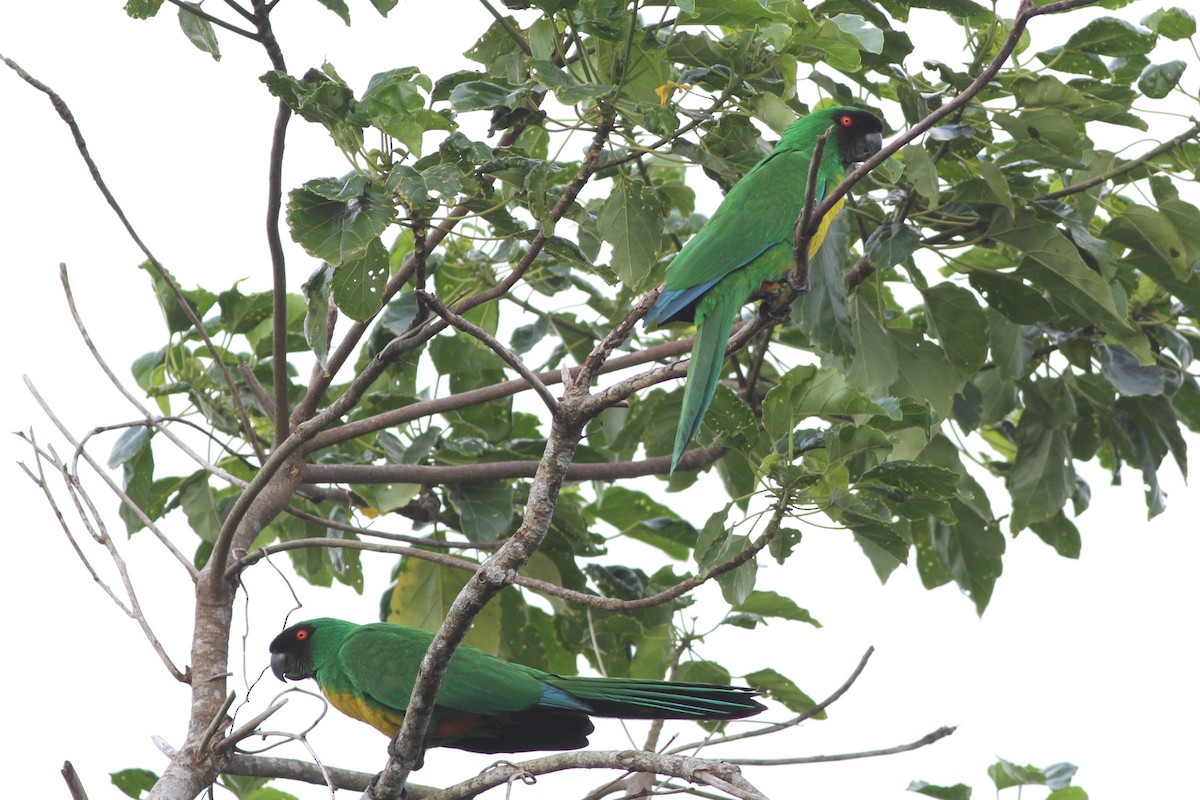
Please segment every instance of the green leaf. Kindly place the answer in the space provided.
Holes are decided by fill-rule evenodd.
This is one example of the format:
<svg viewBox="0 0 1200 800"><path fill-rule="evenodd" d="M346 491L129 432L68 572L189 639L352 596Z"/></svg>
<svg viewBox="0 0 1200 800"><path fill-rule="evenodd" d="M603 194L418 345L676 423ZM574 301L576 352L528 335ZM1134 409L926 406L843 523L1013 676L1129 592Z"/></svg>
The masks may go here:
<svg viewBox="0 0 1200 800"><path fill-rule="evenodd" d="M920 398L926 402L943 418L951 416L953 398L958 392L962 383L942 349L914 330L890 329L890 336L896 347L899 378L889 392L894 396Z"/></svg>
<svg viewBox="0 0 1200 800"><path fill-rule="evenodd" d="M802 365L781 376L780 383L769 391L763 401L763 422L768 434L775 438L788 434L802 421L810 416L857 414L888 414L883 407L846 383L841 373L831 369L821 369L811 365Z"/></svg>
<svg viewBox="0 0 1200 800"><path fill-rule="evenodd" d="M1156 10L1141 20L1141 24L1158 34L1172 40L1183 40L1191 38L1197 32L1197 26L1194 18L1186 9L1175 7L1173 8Z"/></svg>
<svg viewBox="0 0 1200 800"><path fill-rule="evenodd" d="M625 285L636 292L646 282L659 251L663 225L662 213L654 191L640 182L618 178L612 192L601 207L597 223L602 238L613 246L612 268Z"/></svg>
<svg viewBox="0 0 1200 800"><path fill-rule="evenodd" d="M213 25L197 13L201 8L200 4L184 1L179 4L178 18L181 28L188 39L193 45L202 51L210 54L218 62L221 57Z"/></svg>
<svg viewBox="0 0 1200 800"><path fill-rule="evenodd" d="M1171 266L1173 274L1180 280L1187 280L1191 274L1191 265L1187 248L1177 229L1167 215L1157 210L1142 205L1130 204L1103 229L1101 235L1132 249L1155 255Z"/></svg>
<svg viewBox="0 0 1200 800"><path fill-rule="evenodd" d="M135 425L125 429L114 444L106 464L111 470L123 464L138 454L144 447L148 446L154 434L154 429L146 425Z"/></svg>
<svg viewBox="0 0 1200 800"><path fill-rule="evenodd" d="M955 496L960 479L959 474L949 469L916 461L898 460L885 462L863 473L859 480L860 483L874 482L895 487L905 492L916 496L939 499L947 499Z"/></svg>
<svg viewBox="0 0 1200 800"><path fill-rule="evenodd" d="M473 484L447 484L445 490L447 499L459 516L462 530L469 540L479 542L494 541L508 532L512 526L514 511L514 494L512 484L506 481L490 481Z"/></svg>
<svg viewBox="0 0 1200 800"><path fill-rule="evenodd" d="M617 485L606 488L594 507L597 517L617 529L621 534L658 548L676 560L684 560L690 555L698 534L697 530L668 507L657 502L644 493Z"/></svg>
<svg viewBox="0 0 1200 800"><path fill-rule="evenodd" d="M137 800L146 792L150 791L158 780L159 776L155 773L145 769L130 768L109 774L113 785L126 795Z"/></svg>
<svg viewBox="0 0 1200 800"><path fill-rule="evenodd" d="M820 629L820 623L813 618L807 610L800 607L790 598L771 591L755 590L744 601L733 608L734 612L749 614L766 617L774 617L807 623Z"/></svg>
<svg viewBox="0 0 1200 800"><path fill-rule="evenodd" d="M757 572L757 562L755 558L751 558L732 570L719 575L716 580L721 589L723 597L730 606L738 606L745 602L752 592L756 582ZM718 564L736 556L749 546L750 540L747 536L734 535L727 538L723 547L712 558L713 564Z"/></svg>
<svg viewBox="0 0 1200 800"><path fill-rule="evenodd" d="M395 583L389 592L386 621L434 631L438 630L457 595L474 574L466 570L443 566L419 558L405 557L400 560ZM466 642L488 653L496 654L500 647L500 603L487 603L476 617L465 638Z"/></svg>
<svg viewBox="0 0 1200 800"><path fill-rule="evenodd" d="M864 300L861 293L856 293L850 303L850 320L854 352L845 376L849 384L870 395L882 394L886 388L894 384L899 377L899 368L895 344L869 304Z"/></svg>
<svg viewBox="0 0 1200 800"><path fill-rule="evenodd" d="M903 149L904 169L904 177L909 181L920 196L932 205L937 203L939 196L939 182L936 166L924 146L917 144L910 144Z"/></svg>
<svg viewBox="0 0 1200 800"><path fill-rule="evenodd" d="M1187 66L1184 61L1176 60L1160 64L1151 64L1144 69L1138 79L1138 89L1148 97L1158 99L1164 98L1175 88Z"/></svg>
<svg viewBox="0 0 1200 800"><path fill-rule="evenodd" d="M1165 368L1155 365L1143 366L1138 363L1136 358L1123 347L1108 345L1099 345L1096 349L1100 358L1101 369L1105 377L1117 391L1126 396L1162 395L1165 391L1170 374Z"/></svg>
<svg viewBox="0 0 1200 800"><path fill-rule="evenodd" d="M1115 17L1101 17L1088 23L1071 35L1064 46L1065 50L1095 53L1100 55L1124 57L1148 54L1156 45L1156 37L1126 21Z"/></svg>
<svg viewBox="0 0 1200 800"><path fill-rule="evenodd" d="M1066 428L1074 418L1075 403L1063 381L1040 380L1025 387L1024 396L1027 406L1017 427L1017 456L1008 475L1008 484L1013 503L1011 527L1015 534L1032 523L1051 518L1063 508L1074 492L1076 479L1072 455Z"/></svg>
<svg viewBox="0 0 1200 800"><path fill-rule="evenodd" d="M369 320L381 309L389 275L389 260L387 252L380 239L373 239L360 255L343 261L334 271L330 287L338 308L355 320L362 322Z"/></svg>
<svg viewBox="0 0 1200 800"><path fill-rule="evenodd" d="M1061 511L1055 516L1045 520L1031 523L1029 528L1044 542L1054 548L1057 553L1062 557L1075 559L1079 558L1081 550L1081 539L1078 529L1068 517Z"/></svg>
<svg viewBox="0 0 1200 800"><path fill-rule="evenodd" d="M949 787L933 785L923 781L912 781L907 788L909 791L943 800L968 800L971 796L971 788L963 784L958 784Z"/></svg>
<svg viewBox="0 0 1200 800"><path fill-rule="evenodd" d="M180 302L168 283L150 262L144 262L138 266L147 272L151 279L155 295L170 333L177 333L190 330L193 326ZM181 290L184 299L188 304L197 318L203 319L204 314L216 303L216 295L202 288L193 290ZM179 288L178 281L174 281L172 276L175 286Z"/></svg>
<svg viewBox="0 0 1200 800"><path fill-rule="evenodd" d="M1100 326L1134 353L1142 363L1151 363L1153 359L1148 340L1140 330L1128 322L1123 313L1117 310L1111 287L1102 277L1088 267L1073 244L1053 226L1039 222L1030 213L1018 213L1013 229L996 233L997 238L1018 248L1025 254L1016 273L1042 287L1059 303L1073 310L1082 319Z"/></svg>
<svg viewBox="0 0 1200 800"><path fill-rule="evenodd" d="M988 349L988 335L987 316L972 292L948 281L922 291L926 308L926 317L932 332L938 339L950 363L964 379L974 375L986 360Z"/></svg>
<svg viewBox="0 0 1200 800"><path fill-rule="evenodd" d="M792 680L772 669L767 668L745 675L744 678L747 684L767 697L781 703L792 712L803 713L814 707L817 703L799 688ZM813 715L813 719L827 719L825 710Z"/></svg>
<svg viewBox="0 0 1200 800"><path fill-rule="evenodd" d="M331 279L334 271L327 263L315 271L301 287L306 301L306 312L304 320L304 332L305 340L323 369L327 369L330 331L329 326L329 316L331 296Z"/></svg>
<svg viewBox="0 0 1200 800"><path fill-rule="evenodd" d="M330 133L338 147L348 153L357 153L363 146L363 120L356 117L356 103L353 93L331 65L327 63L320 69L310 69L302 79L296 79L280 71L269 71L260 78L273 95L279 98L308 121L323 125Z"/></svg>
<svg viewBox="0 0 1200 800"><path fill-rule="evenodd" d="M147 19L155 16L163 4L164 0L128 0L125 5L124 9L127 15L134 19Z"/></svg>
<svg viewBox="0 0 1200 800"><path fill-rule="evenodd" d="M337 267L349 261L363 258L369 248L381 246L379 238L394 218L394 210L387 197L381 194L359 189L357 183L332 179L319 179L305 184L303 188L292 191L289 195L287 219L292 236L311 255ZM341 191L344 186L349 188L351 196ZM386 249L384 255L386 268Z"/></svg>
<svg viewBox="0 0 1200 800"><path fill-rule="evenodd" d="M883 31L869 24L863 16L856 14L838 14L830 18L841 30L857 39L862 50L875 54L882 53L884 45L884 35Z"/></svg>
<svg viewBox="0 0 1200 800"><path fill-rule="evenodd" d="M920 236L914 228L902 222L892 222L880 225L869 236L865 245L868 258L877 269L887 269L902 263L920 247Z"/></svg>
<svg viewBox="0 0 1200 800"><path fill-rule="evenodd" d="M1001 759L987 769L989 776L996 786L997 791L1015 786L1034 785L1046 785L1046 776L1035 767L1027 765L1023 767L1003 759Z"/></svg>
<svg viewBox="0 0 1200 800"><path fill-rule="evenodd" d="M348 27L350 24L349 8L343 0L316 0L321 4L339 16Z"/></svg>

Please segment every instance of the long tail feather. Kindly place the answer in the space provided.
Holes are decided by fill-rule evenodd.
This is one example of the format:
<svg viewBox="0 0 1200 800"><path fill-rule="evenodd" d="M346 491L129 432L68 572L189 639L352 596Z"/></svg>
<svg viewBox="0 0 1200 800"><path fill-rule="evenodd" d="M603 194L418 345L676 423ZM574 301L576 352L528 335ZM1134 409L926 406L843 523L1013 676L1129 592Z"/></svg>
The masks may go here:
<svg viewBox="0 0 1200 800"><path fill-rule="evenodd" d="M687 381L676 436L671 467L672 475L691 440L697 432L714 395L724 361L725 351L732 326L744 298L735 297L733 292L725 292L698 322L698 328L692 351ZM721 291L720 286L712 291Z"/></svg>
<svg viewBox="0 0 1200 800"><path fill-rule="evenodd" d="M756 692L748 687L627 679L552 676L545 680L554 687L587 704L595 716L635 719L692 719L711 720L734 719L758 713L766 707L754 700Z"/></svg>

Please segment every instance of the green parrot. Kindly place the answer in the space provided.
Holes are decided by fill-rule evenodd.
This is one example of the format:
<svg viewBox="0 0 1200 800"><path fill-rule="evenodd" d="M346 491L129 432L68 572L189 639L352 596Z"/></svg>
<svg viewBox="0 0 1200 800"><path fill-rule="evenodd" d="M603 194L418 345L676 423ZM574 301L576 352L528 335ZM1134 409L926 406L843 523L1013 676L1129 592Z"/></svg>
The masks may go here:
<svg viewBox="0 0 1200 800"><path fill-rule="evenodd" d="M648 327L676 321L694 321L697 327L672 459L672 473L697 430L714 395L720 376L731 328L742 306L759 293L763 285L777 283L793 266L794 225L803 210L810 163L819 135L832 128L821 158L814 192L817 203L841 181L848 166L878 152L882 144L882 123L867 111L846 107L827 107L809 114L787 127L776 147L732 187L712 217L678 253L668 267L663 290L643 322ZM830 223L844 205L840 201L822 220L809 248L810 257L819 249Z"/></svg>
<svg viewBox="0 0 1200 800"><path fill-rule="evenodd" d="M588 715L635 719L727 720L756 714L766 708L752 698L758 693L745 687L645 680L558 676L496 658L467 644L457 648L441 684L426 744L482 753L497 753L576 749L586 746L593 727ZM289 626L270 643L271 669L281 681L314 678L333 707L393 737L400 729L422 658L434 636L433 632L392 623L357 624L333 618L319 618Z"/></svg>

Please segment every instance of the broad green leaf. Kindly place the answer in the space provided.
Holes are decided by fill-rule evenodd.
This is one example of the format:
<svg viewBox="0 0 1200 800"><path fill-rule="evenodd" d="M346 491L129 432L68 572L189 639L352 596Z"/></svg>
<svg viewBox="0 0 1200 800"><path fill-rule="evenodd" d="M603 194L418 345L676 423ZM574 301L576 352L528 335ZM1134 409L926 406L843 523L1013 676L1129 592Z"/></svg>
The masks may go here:
<svg viewBox="0 0 1200 800"><path fill-rule="evenodd" d="M963 784L957 784L948 787L929 784L924 781L912 781L907 788L910 791L942 800L970 800L971 794L971 788Z"/></svg>
<svg viewBox="0 0 1200 800"><path fill-rule="evenodd" d="M419 558L405 557L400 562L395 583L389 593L385 621L436 631L441 625L454 600L474 574L466 570L442 566ZM464 641L488 653L496 654L500 648L500 603L487 603L476 617Z"/></svg>
<svg viewBox="0 0 1200 800"><path fill-rule="evenodd" d="M904 262L920 247L920 236L912 226L898 222L889 222L879 226L869 236L865 245L868 258L877 269L888 269Z"/></svg>
<svg viewBox="0 0 1200 800"><path fill-rule="evenodd" d="M788 434L800 423L810 416L854 414L887 414L886 410L856 389L848 385L842 375L834 370L805 365L796 368L782 376L778 385L768 392L763 402L763 422L768 434L775 438Z"/></svg>
<svg viewBox="0 0 1200 800"><path fill-rule="evenodd" d="M148 446L154 434L154 429L146 425L135 425L126 428L117 439L113 446L107 461L108 468L114 469L128 461L139 453L144 447Z"/></svg>
<svg viewBox="0 0 1200 800"><path fill-rule="evenodd" d="M446 498L459 516L462 532L472 541L486 542L495 540L508 532L512 525L514 513L514 497L512 484L506 481L490 481L476 484L447 484L445 488Z"/></svg>
<svg viewBox="0 0 1200 800"><path fill-rule="evenodd" d="M1142 19L1140 23L1153 31L1171 40L1183 40L1188 39L1195 35L1197 28L1195 19L1190 12L1182 8L1174 7L1167 9L1158 9Z"/></svg>
<svg viewBox="0 0 1200 800"><path fill-rule="evenodd" d="M314 272L301 287L306 300L306 312L304 322L304 331L305 339L323 369L327 368L330 329L329 331L332 269L328 264L324 264Z"/></svg>
<svg viewBox="0 0 1200 800"><path fill-rule="evenodd" d="M1020 213L1012 229L998 234L997 238L1021 250L1025 254L1016 273L1048 291L1057 302L1072 309L1083 319L1098 325L1136 354L1142 363L1150 363L1153 359L1148 340L1140 330L1128 322L1123 314L1117 310L1111 287L1083 261L1074 245L1053 226L1038 222L1030 213Z"/></svg>
<svg viewBox="0 0 1200 800"><path fill-rule="evenodd" d="M212 24L195 12L200 10L200 4L184 1L179 3L179 23L185 35L192 44L203 52L209 53L217 62L221 58L218 41Z"/></svg>
<svg viewBox="0 0 1200 800"><path fill-rule="evenodd" d="M899 378L890 391L894 396L920 398L929 403L938 414L944 418L951 415L953 397L960 389L962 382L942 349L914 330L892 329L889 334L896 347Z"/></svg>
<svg viewBox="0 0 1200 800"><path fill-rule="evenodd" d="M817 703L799 688L793 681L775 670L767 668L745 675L744 678L747 684L767 697L777 701L793 712L802 713L814 707ZM824 719L828 716L824 710L812 716L813 719Z"/></svg>
<svg viewBox="0 0 1200 800"><path fill-rule="evenodd" d="M355 259L362 259L371 246L383 247L378 239L394 219L394 208L384 195L369 191L354 196L331 199L328 195L336 192L345 183L330 178L307 182L303 188L292 191L289 195L287 219L293 239L303 246L309 254L336 267ZM387 267L387 254L384 250L384 267Z"/></svg>
<svg viewBox="0 0 1200 800"><path fill-rule="evenodd" d="M321 4L339 16L348 27L350 24L349 10L344 0L316 0Z"/></svg>
<svg viewBox="0 0 1200 800"><path fill-rule="evenodd" d="M807 623L817 628L821 627L820 623L813 618L806 609L801 608L790 598L771 591L755 590L741 603L731 609L736 612L767 617L774 617Z"/></svg>
<svg viewBox="0 0 1200 800"><path fill-rule="evenodd" d="M881 394L899 378L899 368L895 345L886 329L860 294L856 293L851 301L849 309L854 351L845 374L848 383L868 395Z"/></svg>
<svg viewBox="0 0 1200 800"><path fill-rule="evenodd" d="M128 0L124 7L125 12L133 19L147 19L155 16L163 4L164 0Z"/></svg>
<svg viewBox="0 0 1200 800"><path fill-rule="evenodd" d="M345 260L334 271L330 287L337 307L353 319L362 322L371 319L382 307L384 293L387 285L389 262L387 250L377 237L359 255Z"/></svg>
<svg viewBox="0 0 1200 800"><path fill-rule="evenodd" d="M662 214L654 191L638 181L619 179L600 210L598 224L600 234L613 248L612 267L624 284L634 290L639 290L647 279L651 267L657 259L662 233Z"/></svg>
<svg viewBox="0 0 1200 800"><path fill-rule="evenodd" d="M1191 264L1187 257L1187 249L1179 233L1167 215L1146 206L1130 204L1104 228L1102 235L1128 247L1156 255L1170 265L1175 276L1181 280L1187 280L1191 273Z"/></svg>
<svg viewBox="0 0 1200 800"><path fill-rule="evenodd" d="M135 800L141 798L144 792L149 792L157 782L159 776L154 772L144 769L130 768L110 773L111 781L121 792Z"/></svg>
<svg viewBox="0 0 1200 800"><path fill-rule="evenodd" d="M596 516L614 527L622 534L654 546L678 560L686 559L696 543L697 530L670 508L657 502L644 493L617 485L606 488L594 507Z"/></svg>
<svg viewBox="0 0 1200 800"><path fill-rule="evenodd" d="M1101 17L1091 21L1071 35L1064 46L1066 50L1094 53L1102 55L1124 57L1147 54L1155 47L1156 37L1126 21L1115 17Z"/></svg>
<svg viewBox="0 0 1200 800"><path fill-rule="evenodd" d="M1062 557L1075 559L1079 558L1082 544L1079 532L1075 524L1061 511L1056 515L1048 519L1031 523L1030 528L1043 541L1052 547Z"/></svg>
<svg viewBox="0 0 1200 800"><path fill-rule="evenodd" d="M990 766L987 771L998 791L1009 787L1029 785L1046 785L1046 776L1038 769L1031 766L1020 766L1001 758L997 763Z"/></svg>
<svg viewBox="0 0 1200 800"><path fill-rule="evenodd" d="M909 144L903 149L904 169L904 176L912 185L919 195L932 205L937 203L939 196L939 180L935 164L924 146L917 144Z"/></svg>
<svg viewBox="0 0 1200 800"><path fill-rule="evenodd" d="M986 360L988 349L988 336L987 317L972 292L949 282L945 282L921 291L925 300L926 316L933 334L937 337L948 360L963 379L974 375Z"/></svg>
<svg viewBox="0 0 1200 800"><path fill-rule="evenodd" d="M1148 97L1158 99L1165 98L1177 85L1187 66L1184 61L1175 60L1166 63L1149 65L1142 72L1138 80L1138 88Z"/></svg>
<svg viewBox="0 0 1200 800"><path fill-rule="evenodd" d="M810 290L793 304L792 318L796 320L801 331L807 334L816 347L839 356L848 356L853 350L847 303L847 291L844 273L846 256L849 246L847 239L848 215L840 215L831 222L821 247L810 259Z"/></svg>

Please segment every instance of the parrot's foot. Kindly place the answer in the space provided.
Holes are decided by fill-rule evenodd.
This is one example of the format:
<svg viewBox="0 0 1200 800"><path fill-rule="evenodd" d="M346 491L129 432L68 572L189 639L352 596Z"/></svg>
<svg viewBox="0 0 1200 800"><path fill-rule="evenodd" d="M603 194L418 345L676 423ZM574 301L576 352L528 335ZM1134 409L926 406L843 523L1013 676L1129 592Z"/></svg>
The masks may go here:
<svg viewBox="0 0 1200 800"><path fill-rule="evenodd" d="M760 316L765 320L773 324L781 324L786 322L790 319L791 313L791 306L786 306L778 312L772 312L773 303L771 298L762 303L759 309Z"/></svg>
<svg viewBox="0 0 1200 800"><path fill-rule="evenodd" d="M810 289L810 284L806 276L802 282L795 277L794 271L790 271L785 275L785 280L788 286L798 295L804 295L808 293Z"/></svg>

